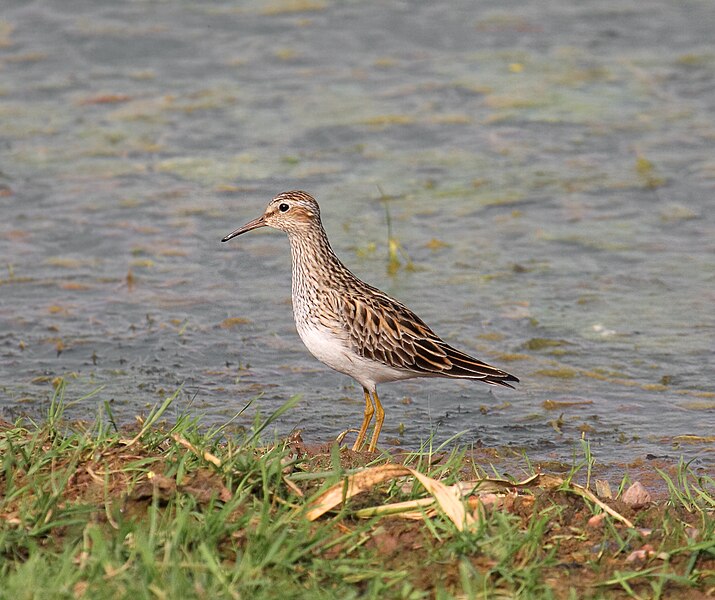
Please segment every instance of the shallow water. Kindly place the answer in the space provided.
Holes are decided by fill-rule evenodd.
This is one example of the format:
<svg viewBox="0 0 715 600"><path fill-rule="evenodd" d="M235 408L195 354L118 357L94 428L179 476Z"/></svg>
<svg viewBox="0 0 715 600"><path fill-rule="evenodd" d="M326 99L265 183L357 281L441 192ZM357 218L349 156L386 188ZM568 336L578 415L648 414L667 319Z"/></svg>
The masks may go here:
<svg viewBox="0 0 715 600"><path fill-rule="evenodd" d="M267 415L297 392L303 400L276 423L280 434L300 427L306 440L323 441L360 422L363 402L359 386L314 361L295 334L290 308L288 241L278 232L260 231L220 245L220 237L259 214L272 196L285 189L304 188L318 197L334 249L357 275L404 301L448 341L521 377L516 392L445 380L416 380L380 387L387 415L382 441L415 448L434 431L437 444L462 431L461 442L524 449L534 458L571 461L583 431L598 459L618 461L650 455L695 458L702 465L713 465L715 301L715 12L709 2L506 3L345 3L310 1L264 3L34 2L6 0L0 19L0 257L0 407L5 419L45 414L56 376L67 378L67 401L101 390L68 409L73 418L93 419L106 400L118 422L128 422L182 386L173 414L187 413L220 425L260 394L236 423L249 426L257 410ZM401 268L389 273L387 215L403 252Z"/></svg>

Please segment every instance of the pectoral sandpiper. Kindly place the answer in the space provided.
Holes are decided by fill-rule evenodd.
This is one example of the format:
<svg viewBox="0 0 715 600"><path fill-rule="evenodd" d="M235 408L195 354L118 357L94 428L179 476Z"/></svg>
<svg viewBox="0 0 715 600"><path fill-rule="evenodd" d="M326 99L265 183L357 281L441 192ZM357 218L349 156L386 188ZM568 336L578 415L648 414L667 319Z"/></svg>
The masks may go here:
<svg viewBox="0 0 715 600"><path fill-rule="evenodd" d="M225 236L223 242L254 229L267 226L284 231L288 235L292 258L292 304L297 331L308 350L319 360L328 366L353 378L363 387L365 403L364 416L353 450L359 450L363 446L368 428L374 415L375 423L368 451L375 451L385 415L376 390L377 384L419 377L442 377L478 380L488 384L513 388L508 382L519 382L515 376L487 364L449 345L439 337L413 312L395 299L355 277L338 258L331 247L321 222L319 206L313 196L301 191L280 193L268 205L263 215Z"/></svg>

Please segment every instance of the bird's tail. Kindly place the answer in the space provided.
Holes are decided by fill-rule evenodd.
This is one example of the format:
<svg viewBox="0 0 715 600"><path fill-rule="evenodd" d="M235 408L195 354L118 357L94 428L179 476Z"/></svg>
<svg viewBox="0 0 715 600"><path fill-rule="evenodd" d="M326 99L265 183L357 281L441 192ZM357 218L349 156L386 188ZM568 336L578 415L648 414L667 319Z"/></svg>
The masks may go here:
<svg viewBox="0 0 715 600"><path fill-rule="evenodd" d="M447 355L448 360L452 363L451 368L444 370L443 374L449 377L472 379L479 380L491 385L515 389L509 382L519 383L519 379L515 376L481 361L445 344L443 347Z"/></svg>

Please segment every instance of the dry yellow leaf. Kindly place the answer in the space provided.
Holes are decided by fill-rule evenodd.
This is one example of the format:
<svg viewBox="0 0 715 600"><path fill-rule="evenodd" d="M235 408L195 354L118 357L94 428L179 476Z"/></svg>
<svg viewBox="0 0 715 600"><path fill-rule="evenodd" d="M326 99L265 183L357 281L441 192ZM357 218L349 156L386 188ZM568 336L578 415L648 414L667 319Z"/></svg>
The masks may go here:
<svg viewBox="0 0 715 600"><path fill-rule="evenodd" d="M348 477L342 482L335 485L330 488L314 501L313 507L306 515L309 520L313 521L342 502L353 496L370 489L381 482L410 474L417 478L433 497L447 517L451 520L460 531L475 524L475 520L467 511L458 488L454 486L447 486L440 482L408 467L394 464L386 464L360 471Z"/></svg>

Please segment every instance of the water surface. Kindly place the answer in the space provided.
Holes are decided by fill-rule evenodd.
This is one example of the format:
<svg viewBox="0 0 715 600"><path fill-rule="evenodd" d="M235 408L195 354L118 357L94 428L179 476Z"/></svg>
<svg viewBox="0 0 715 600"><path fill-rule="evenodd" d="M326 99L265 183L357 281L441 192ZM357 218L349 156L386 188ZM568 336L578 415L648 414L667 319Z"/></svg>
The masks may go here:
<svg viewBox="0 0 715 600"><path fill-rule="evenodd" d="M382 441L415 448L433 432L438 443L461 431L461 442L525 450L534 458L570 461L583 434L602 461L680 455L713 464L715 312L715 45L715 12L709 2L493 3L266 2L63 2L6 0L0 19L0 257L0 410L5 419L43 415L59 377L66 378L68 401L102 389L69 409L72 418L93 419L108 401L118 422L126 423L181 387L174 409L219 425L260 395L236 423L248 426L257 410L267 415L297 392L303 400L276 424L280 434L299 427L307 441L325 441L362 420L360 386L314 361L294 332L290 306L290 264L287 240L279 232L259 231L221 245L219 238L260 213L271 196L286 189L306 189L320 199L326 227L336 252L357 275L404 301L448 341L521 377L515 392L463 381L417 380L380 387L387 415ZM389 270L387 216L403 251L400 268Z"/></svg>

